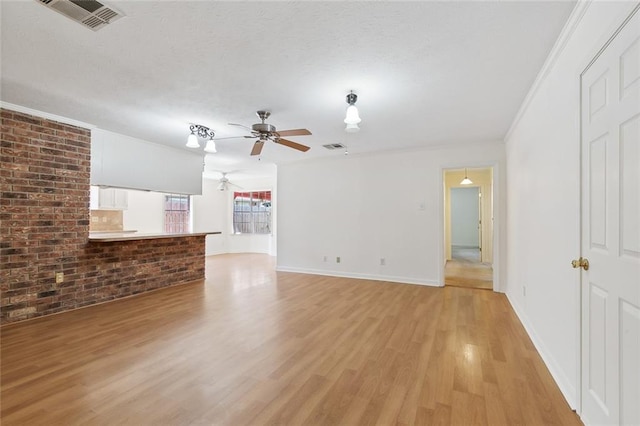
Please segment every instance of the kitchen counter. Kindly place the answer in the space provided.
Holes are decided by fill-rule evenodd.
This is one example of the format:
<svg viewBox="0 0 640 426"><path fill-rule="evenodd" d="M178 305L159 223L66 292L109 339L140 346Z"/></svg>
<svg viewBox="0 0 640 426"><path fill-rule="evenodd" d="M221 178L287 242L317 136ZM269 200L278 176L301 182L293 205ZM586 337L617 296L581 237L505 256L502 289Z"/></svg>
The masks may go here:
<svg viewBox="0 0 640 426"><path fill-rule="evenodd" d="M98 232L91 232L89 235L89 241L94 242L106 242L129 241L170 238L203 236L217 234L221 234L220 230L213 232L198 232L176 233L155 233L123 232L114 232L110 233Z"/></svg>

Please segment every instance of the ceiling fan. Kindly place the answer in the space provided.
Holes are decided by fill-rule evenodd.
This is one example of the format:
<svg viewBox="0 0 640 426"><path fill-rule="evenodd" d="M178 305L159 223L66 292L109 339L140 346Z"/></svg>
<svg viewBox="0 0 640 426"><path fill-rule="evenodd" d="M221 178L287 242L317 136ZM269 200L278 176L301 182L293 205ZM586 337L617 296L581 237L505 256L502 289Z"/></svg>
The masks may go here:
<svg viewBox="0 0 640 426"><path fill-rule="evenodd" d="M266 141L270 141L304 152L308 151L310 147L282 138L284 136L298 136L311 135L310 131L306 129L297 129L277 131L275 126L264 122L270 115L269 111L260 110L256 113L262 123L253 124L250 128L241 124L229 123L231 125L243 127L251 132L251 136L244 136L244 138L258 138L253 147L251 152L251 156L260 155ZM238 137L220 138L223 139L237 138Z"/></svg>
<svg viewBox="0 0 640 426"><path fill-rule="evenodd" d="M239 189L243 189L243 188L229 181L230 180L226 177L228 173L229 172L219 172L223 175L222 176L219 180L219 185L218 183L217 189L220 191L224 191L229 189L229 186L234 186L238 188Z"/></svg>

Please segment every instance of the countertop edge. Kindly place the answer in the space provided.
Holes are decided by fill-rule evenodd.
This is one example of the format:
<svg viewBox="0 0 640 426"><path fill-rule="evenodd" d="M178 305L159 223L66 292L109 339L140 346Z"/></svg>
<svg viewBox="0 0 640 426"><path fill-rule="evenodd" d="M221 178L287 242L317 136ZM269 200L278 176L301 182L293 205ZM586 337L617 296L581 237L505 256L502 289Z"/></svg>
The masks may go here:
<svg viewBox="0 0 640 426"><path fill-rule="evenodd" d="M194 237L218 234L222 233L219 231L212 231L210 232L202 232L180 233L159 233L129 234L125 233L121 234L117 233L105 234L89 234L88 240L91 242L107 242L130 241L154 239L176 238L185 237Z"/></svg>

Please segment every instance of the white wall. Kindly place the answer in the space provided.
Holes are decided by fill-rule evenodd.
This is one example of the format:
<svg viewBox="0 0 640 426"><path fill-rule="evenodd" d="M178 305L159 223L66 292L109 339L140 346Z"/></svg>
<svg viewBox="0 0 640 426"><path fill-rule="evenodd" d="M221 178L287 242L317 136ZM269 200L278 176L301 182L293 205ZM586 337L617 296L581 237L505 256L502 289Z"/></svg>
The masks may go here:
<svg viewBox="0 0 640 426"><path fill-rule="evenodd" d="M283 270L442 286L444 260L443 169L462 166L496 166L497 174L504 165L504 147L501 143L479 144L454 148L438 148L378 153L371 155L335 157L283 165L278 168L278 269ZM380 258L385 258L386 265L380 265ZM341 257L341 263L336 263L336 257Z"/></svg>
<svg viewBox="0 0 640 426"><path fill-rule="evenodd" d="M228 176L230 181L242 187L241 191L252 191L271 190L273 202L272 213L272 234L264 235L260 234L252 235L247 234L239 235L233 235L232 197L234 190L241 190L233 187L227 191L219 191L217 187L219 183L217 179L203 179L203 195L193 197L193 231L221 231L222 235L208 235L206 241L206 255L212 255L226 253L265 253L273 256L277 255L277 249L275 236L277 231L277 218L278 204L275 171L274 165L274 177L234 177L233 172Z"/></svg>
<svg viewBox="0 0 640 426"><path fill-rule="evenodd" d="M578 395L579 325L579 274L570 267L570 260L579 256L580 238L579 230L580 210L579 200L580 130L580 73L636 4L629 2L579 3L556 47L562 47L557 55L552 54L516 120L506 140L507 165L508 237L507 280L506 293L571 406L576 407Z"/></svg>
<svg viewBox="0 0 640 426"><path fill-rule="evenodd" d="M464 188L451 188L451 242L453 246L474 247L479 247L479 232L478 228L479 222L479 187L468 187Z"/></svg>
<svg viewBox="0 0 640 426"><path fill-rule="evenodd" d="M202 153L191 152L173 148L101 129L93 129L91 137L91 184L96 185L174 193L179 194L201 194L201 189L204 160Z"/></svg>
<svg viewBox="0 0 640 426"><path fill-rule="evenodd" d="M219 235L208 235L206 238L206 255L222 254L228 252L228 236L231 230L228 223L229 217L230 201L229 191L217 191L218 181L207 179L203 179L202 190L202 195L197 195L192 197L193 219L193 232L219 231L223 233Z"/></svg>
<svg viewBox="0 0 640 426"><path fill-rule="evenodd" d="M164 232L164 194L156 192L137 191L133 190L127 190L128 196L128 208L123 211L123 229L128 230L136 230L143 233Z"/></svg>

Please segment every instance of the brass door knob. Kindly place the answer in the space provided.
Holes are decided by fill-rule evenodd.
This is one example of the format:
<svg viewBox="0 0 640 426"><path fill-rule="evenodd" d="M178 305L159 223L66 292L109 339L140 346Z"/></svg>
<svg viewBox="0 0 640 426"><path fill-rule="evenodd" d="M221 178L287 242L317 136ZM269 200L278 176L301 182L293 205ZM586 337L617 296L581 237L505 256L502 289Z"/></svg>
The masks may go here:
<svg viewBox="0 0 640 426"><path fill-rule="evenodd" d="M579 268L583 268L586 272L589 268L589 263L588 259L580 257L580 258L576 260L572 260L571 264L574 269Z"/></svg>

